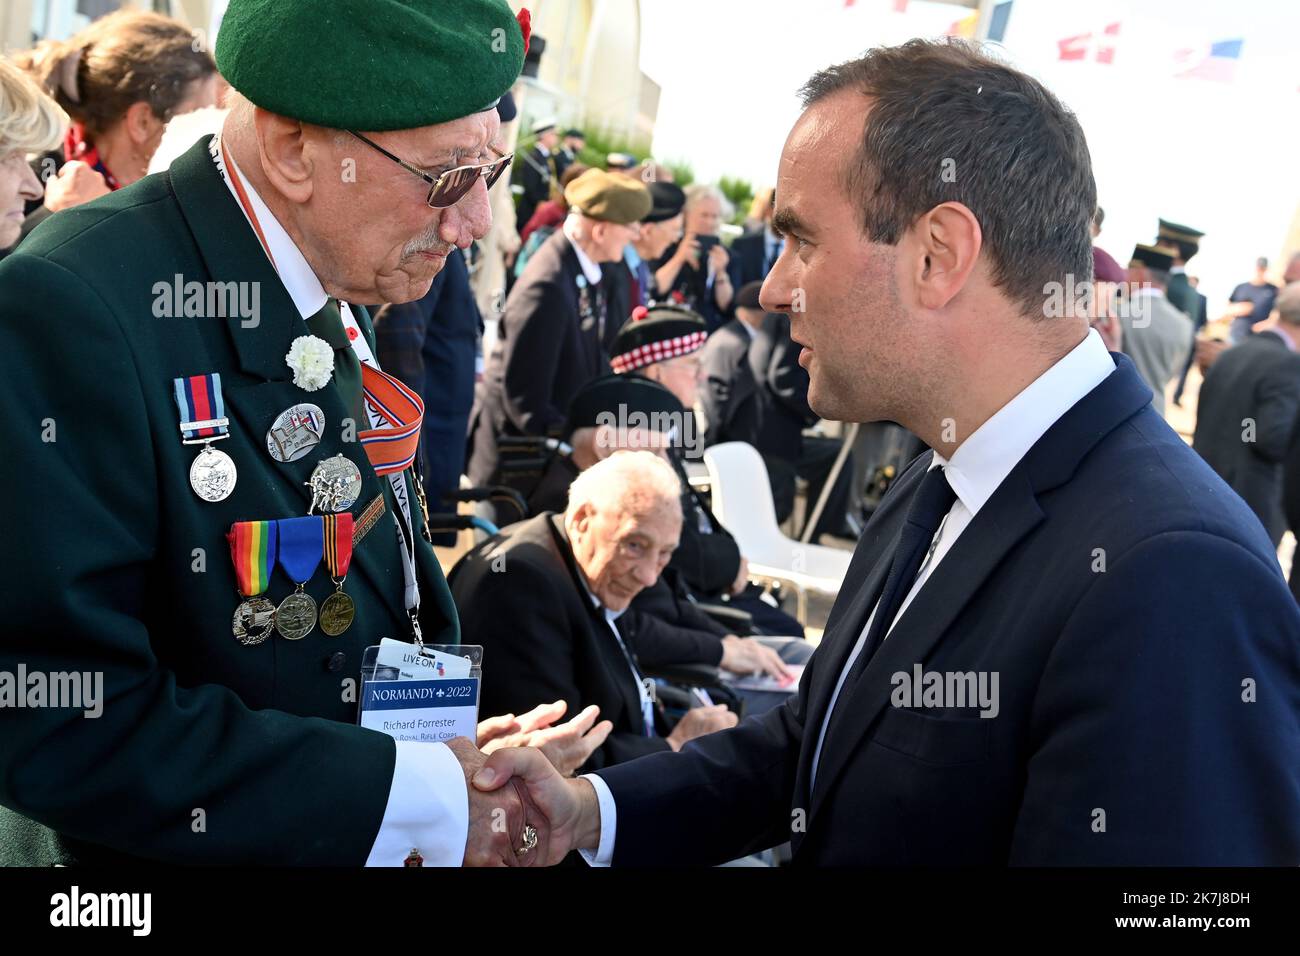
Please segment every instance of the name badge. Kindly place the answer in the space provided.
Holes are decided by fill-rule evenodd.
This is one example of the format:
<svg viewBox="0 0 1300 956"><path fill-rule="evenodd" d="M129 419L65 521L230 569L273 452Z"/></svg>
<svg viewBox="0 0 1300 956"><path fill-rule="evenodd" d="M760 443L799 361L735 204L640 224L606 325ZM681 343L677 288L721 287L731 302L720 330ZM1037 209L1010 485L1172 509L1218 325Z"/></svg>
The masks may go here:
<svg viewBox="0 0 1300 956"><path fill-rule="evenodd" d="M360 726L387 734L397 740L442 743L461 736L476 741L480 689L482 647L477 645L414 645L386 639L378 646L368 648L363 656L362 685L358 722Z"/></svg>

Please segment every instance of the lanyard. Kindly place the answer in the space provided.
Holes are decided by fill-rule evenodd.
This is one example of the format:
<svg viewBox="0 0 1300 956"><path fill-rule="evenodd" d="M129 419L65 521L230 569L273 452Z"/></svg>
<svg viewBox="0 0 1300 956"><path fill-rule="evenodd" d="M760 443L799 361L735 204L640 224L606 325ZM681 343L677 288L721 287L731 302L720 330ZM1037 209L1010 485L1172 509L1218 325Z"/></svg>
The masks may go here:
<svg viewBox="0 0 1300 956"><path fill-rule="evenodd" d="M385 470L383 475L389 482L398 511L394 516L404 575L404 601L417 644L423 644L419 618L420 597L415 562L415 541L412 507L404 470ZM340 301L340 314L353 349L363 366L363 383L370 385L366 390L367 398L372 400L364 403L372 431L383 429L386 418L378 413L372 403L374 393L381 385L378 378L366 374L368 368L393 384L397 381L383 374L348 304ZM210 150L214 161L223 178L230 187L274 268L278 269L252 203L249 199L232 159L225 158L219 136L213 136ZM410 392L409 398L423 410L419 397ZM418 418L414 427L418 437ZM368 439L363 433L362 442ZM401 387L406 393L411 390Z"/></svg>
<svg viewBox="0 0 1300 956"><path fill-rule="evenodd" d="M653 701L646 686L646 682L643 678L617 627L616 619L610 616L610 612L602 607L600 610L609 625L633 675L637 688L644 726L644 732L646 736L655 736L653 715L654 711Z"/></svg>

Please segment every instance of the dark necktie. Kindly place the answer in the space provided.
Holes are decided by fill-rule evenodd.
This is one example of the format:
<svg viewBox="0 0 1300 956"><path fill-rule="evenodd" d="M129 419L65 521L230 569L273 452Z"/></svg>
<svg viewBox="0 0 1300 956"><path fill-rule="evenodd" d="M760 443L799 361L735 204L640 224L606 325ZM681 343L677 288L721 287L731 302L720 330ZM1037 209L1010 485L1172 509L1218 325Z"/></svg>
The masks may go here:
<svg viewBox="0 0 1300 956"><path fill-rule="evenodd" d="M306 323L311 333L327 342L334 350L334 380L339 389L350 415L354 418L358 431L369 428L369 421L363 418L361 362L353 349L342 320L337 300L331 297L319 312L307 318Z"/></svg>
<svg viewBox="0 0 1300 956"><path fill-rule="evenodd" d="M843 703L888 631L916 578L940 524L957 498L940 466L927 471L910 504L902 531L868 632L862 648L840 691L831 723L827 728L826 739L830 739L835 727L835 717L842 717Z"/></svg>

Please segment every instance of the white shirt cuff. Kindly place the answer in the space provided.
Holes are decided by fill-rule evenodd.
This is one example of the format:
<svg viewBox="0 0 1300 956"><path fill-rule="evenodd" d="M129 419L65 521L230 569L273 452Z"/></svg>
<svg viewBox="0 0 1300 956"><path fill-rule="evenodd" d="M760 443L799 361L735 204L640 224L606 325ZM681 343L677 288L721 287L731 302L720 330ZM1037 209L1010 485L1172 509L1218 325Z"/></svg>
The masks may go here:
<svg viewBox="0 0 1300 956"><path fill-rule="evenodd" d="M597 795L600 817L600 837L598 846L594 854L589 850L585 849L578 851L589 865L599 867L609 867L612 863L616 823L616 810L614 798L606 783L596 774L586 774L581 777L590 782Z"/></svg>
<svg viewBox="0 0 1300 956"><path fill-rule="evenodd" d="M418 850L426 867L460 866L463 862L468 833L469 804L464 771L452 751L445 744L416 741L395 741L396 757L387 805L379 830L365 866L401 866L413 848Z"/></svg>

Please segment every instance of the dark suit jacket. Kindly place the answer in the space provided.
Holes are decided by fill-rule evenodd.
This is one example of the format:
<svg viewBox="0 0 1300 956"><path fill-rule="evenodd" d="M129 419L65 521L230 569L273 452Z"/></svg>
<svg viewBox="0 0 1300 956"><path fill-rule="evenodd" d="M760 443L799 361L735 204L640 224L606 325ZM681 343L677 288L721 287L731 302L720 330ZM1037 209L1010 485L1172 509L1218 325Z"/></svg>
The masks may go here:
<svg viewBox="0 0 1300 956"><path fill-rule="evenodd" d="M735 287L738 291L740 287L752 281L759 281L765 279L767 274L766 263L766 231L761 228L736 238L730 248L733 267L731 271Z"/></svg>
<svg viewBox="0 0 1300 956"><path fill-rule="evenodd" d="M707 422L706 442L709 446L732 441L743 441L758 446L763 418L759 388L749 361L751 338L740 319L732 319L710 335L701 353L701 363L705 377L704 386L699 393L699 401Z"/></svg>
<svg viewBox="0 0 1300 956"><path fill-rule="evenodd" d="M469 275L462 250L453 249L426 296L413 302L387 305L376 313L377 356L384 370L404 381L421 395L425 405L420 447L426 491L431 511L454 511L443 502L443 495L456 490L465 465L465 437L474 396L476 358L481 317L469 283Z"/></svg>
<svg viewBox="0 0 1300 956"><path fill-rule="evenodd" d="M484 645L481 713L524 713L541 703L564 699L568 704L565 721L593 703L600 707L600 718L612 721L615 729L588 762L587 769L612 765L645 754L668 750L663 723L658 725L661 736L646 737L635 679L601 609L596 608L585 590L559 515L544 513L508 528L471 550L451 572L452 593L460 612L465 643Z"/></svg>
<svg viewBox="0 0 1300 956"><path fill-rule="evenodd" d="M1198 414L1193 447L1218 474L1248 504L1260 520L1276 548L1288 524L1283 511L1283 465L1300 411L1300 354L1291 351L1278 334L1266 331L1254 334L1222 354L1207 373L1198 398ZM1253 441L1242 438L1251 428L1253 422Z"/></svg>
<svg viewBox="0 0 1300 956"><path fill-rule="evenodd" d="M1288 865L1300 864L1300 616L1264 534L1247 508L1149 406L1150 394L1126 357L1116 356L1118 369L1056 422L1007 476L920 591L842 702L854 718L827 739L813 789L809 780L814 751L834 685L878 595L908 505L931 456L925 453L896 481L864 532L818 648L791 703L685 746L684 750L601 771L617 805L615 864L716 863L791 839L794 864ZM968 711L892 707L893 676L917 664L927 671L998 673L1000 710L995 720Z"/></svg>
<svg viewBox="0 0 1300 956"><path fill-rule="evenodd" d="M543 435L558 431L565 421L570 401L583 385L609 372L608 359L600 344L601 297L598 285L587 284L574 248L562 231L555 232L534 254L507 299L497 339L478 389L471 418L469 477L478 486L492 480L498 461L497 438L502 435ZM579 306L585 297L588 307L585 316Z"/></svg>
<svg viewBox="0 0 1300 956"><path fill-rule="evenodd" d="M761 410L761 423L755 445L763 455L797 463L802 455L803 429L816 423L820 418L808 405L809 375L798 362L800 348L791 340L789 318L785 314L768 313L749 350L748 359L751 372L757 384Z"/></svg>
<svg viewBox="0 0 1300 956"><path fill-rule="evenodd" d="M5 710L0 749L0 863L120 860L125 856L184 863L358 865L366 860L387 805L396 749L390 736L356 726L356 705L344 682L357 680L363 650L382 636L406 636L402 570L386 480L377 479L359 442L344 440L345 403L334 382L309 394L294 384L284 355L308 329L213 164L205 137L164 172L50 219L0 265L0 311L7 347L0 352L0 440L11 464L0 469L0 495L10 503L5 540L23 552L1 576L0 671L102 671L105 705L100 719L63 709ZM358 465L364 481L354 514L383 492L388 511L357 547L345 588L356 604L356 620L343 635L240 645L230 627L239 598L226 535L234 521L303 516L311 503L304 483L320 460L342 453ZM198 450L180 443L174 377L220 372L231 437L215 444L238 466L238 483L225 501L207 504L191 491L187 475ZM241 317L155 317L156 282L171 286L177 273L187 281L245 283L260 290L259 322L246 328ZM326 422L323 440L305 458L282 465L268 456L265 437L277 414L302 401L320 406ZM416 534L425 640L456 643L456 613L432 548ZM277 604L294 588L282 570L275 570L267 596ZM306 586L318 603L334 590L322 569ZM199 836L190 829L194 807L207 809L210 829ZM57 425L56 442L44 442L38 423L46 416ZM356 310L369 338L369 317Z"/></svg>

